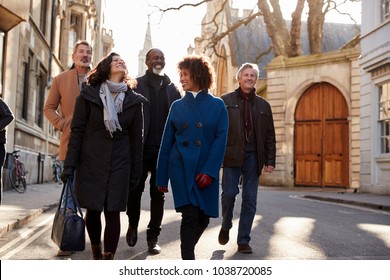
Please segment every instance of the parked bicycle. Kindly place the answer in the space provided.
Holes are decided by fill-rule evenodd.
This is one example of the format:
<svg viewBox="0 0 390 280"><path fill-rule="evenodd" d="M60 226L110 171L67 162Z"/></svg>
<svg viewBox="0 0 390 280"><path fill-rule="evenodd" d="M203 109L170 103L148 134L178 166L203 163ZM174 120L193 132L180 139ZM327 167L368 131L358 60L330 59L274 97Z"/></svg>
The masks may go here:
<svg viewBox="0 0 390 280"><path fill-rule="evenodd" d="M13 188L18 192L23 194L26 190L27 185L26 183L26 179L27 171L26 171L24 163L19 159L20 155L20 153L19 155L20 150L15 150L12 152L13 158L13 163L14 163L12 167L9 171L9 179Z"/></svg>
<svg viewBox="0 0 390 280"><path fill-rule="evenodd" d="M58 158L58 154L54 154L56 155L51 155L52 160L53 178L54 181L59 183L62 184L61 175L62 171L62 167L60 162Z"/></svg>

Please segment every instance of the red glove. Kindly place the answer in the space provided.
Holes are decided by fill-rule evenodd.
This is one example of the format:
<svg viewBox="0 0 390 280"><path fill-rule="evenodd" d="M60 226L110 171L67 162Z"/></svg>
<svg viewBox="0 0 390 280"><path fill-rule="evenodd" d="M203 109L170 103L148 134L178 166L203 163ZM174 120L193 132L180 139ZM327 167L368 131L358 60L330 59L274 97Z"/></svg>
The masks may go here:
<svg viewBox="0 0 390 280"><path fill-rule="evenodd" d="M157 186L157 188L160 192L167 193L168 191L168 187L166 186Z"/></svg>
<svg viewBox="0 0 390 280"><path fill-rule="evenodd" d="M209 186L212 182L212 177L206 174L201 173L196 176L195 180L199 189L202 189Z"/></svg>

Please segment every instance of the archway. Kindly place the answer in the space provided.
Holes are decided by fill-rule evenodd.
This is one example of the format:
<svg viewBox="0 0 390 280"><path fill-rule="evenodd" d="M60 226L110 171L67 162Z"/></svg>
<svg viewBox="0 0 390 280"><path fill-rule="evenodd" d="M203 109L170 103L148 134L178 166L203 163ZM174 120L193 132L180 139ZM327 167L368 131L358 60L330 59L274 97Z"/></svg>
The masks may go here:
<svg viewBox="0 0 390 280"><path fill-rule="evenodd" d="M295 114L294 139L295 185L297 186L349 187L349 139L348 106L341 92L334 86L326 82L321 83L316 83L307 89L298 102Z"/></svg>

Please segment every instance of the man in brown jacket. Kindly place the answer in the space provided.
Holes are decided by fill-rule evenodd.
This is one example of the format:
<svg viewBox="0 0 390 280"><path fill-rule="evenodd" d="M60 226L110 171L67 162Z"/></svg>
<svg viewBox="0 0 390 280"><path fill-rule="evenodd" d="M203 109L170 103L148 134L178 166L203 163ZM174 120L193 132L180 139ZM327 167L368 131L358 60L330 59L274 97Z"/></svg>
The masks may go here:
<svg viewBox="0 0 390 280"><path fill-rule="evenodd" d="M86 76L90 69L92 54L92 48L88 42L84 41L78 41L75 45L74 50L72 55L73 63L72 67L57 76L53 79L49 94L44 107L44 113L46 117L55 128L61 132L59 152L59 160L64 162L66 154L68 142L70 134L70 126L72 119L76 99L80 92L82 85L86 80Z"/></svg>
<svg viewBox="0 0 390 280"><path fill-rule="evenodd" d="M53 79L49 94L44 107L44 114L46 117L55 128L61 132L59 151L59 159L63 165L66 156L68 143L70 135L70 125L72 121L76 98L79 96L83 83L86 82L86 77L90 69L92 54L92 46L86 41L77 41L75 45L72 56L73 64L70 69L65 71L57 76ZM59 256L66 256L72 253L59 250L57 254Z"/></svg>

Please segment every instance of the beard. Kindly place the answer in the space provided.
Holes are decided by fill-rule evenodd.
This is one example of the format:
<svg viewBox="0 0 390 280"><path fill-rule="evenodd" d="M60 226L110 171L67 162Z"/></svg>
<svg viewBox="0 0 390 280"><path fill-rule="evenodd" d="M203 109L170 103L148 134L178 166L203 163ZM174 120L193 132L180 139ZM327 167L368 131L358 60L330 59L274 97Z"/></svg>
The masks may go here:
<svg viewBox="0 0 390 280"><path fill-rule="evenodd" d="M163 68L152 68L153 73L157 75L164 76Z"/></svg>

